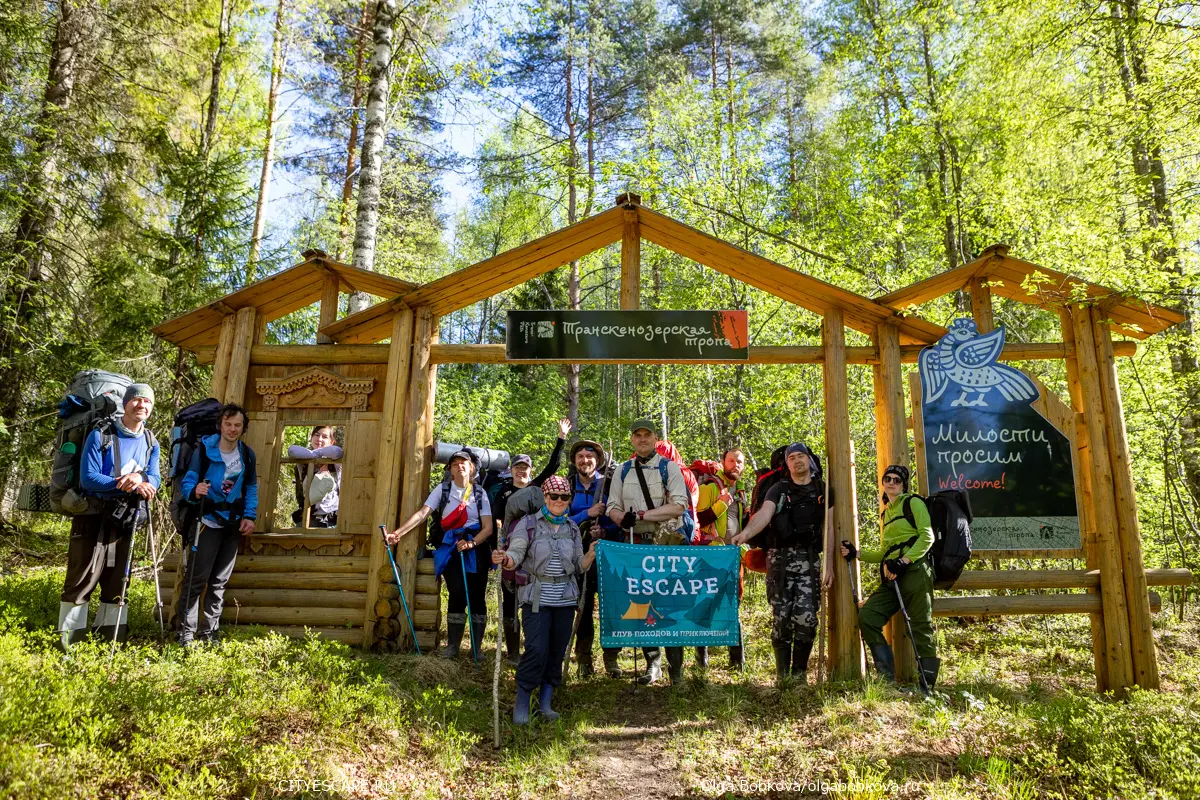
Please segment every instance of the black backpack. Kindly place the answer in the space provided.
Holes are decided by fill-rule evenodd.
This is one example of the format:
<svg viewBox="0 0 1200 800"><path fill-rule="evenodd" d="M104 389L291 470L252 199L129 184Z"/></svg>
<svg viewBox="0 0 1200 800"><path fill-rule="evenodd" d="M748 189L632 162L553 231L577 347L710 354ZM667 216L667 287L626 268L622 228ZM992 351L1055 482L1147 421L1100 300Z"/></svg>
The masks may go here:
<svg viewBox="0 0 1200 800"><path fill-rule="evenodd" d="M935 571L935 589L950 589L961 574L972 553L972 540L970 528L973 517L968 493L963 489L940 491L928 497L920 497L928 508L934 536L934 541L927 556ZM903 506L904 518L915 528L915 520L911 507L912 498L918 495L910 495L905 498Z"/></svg>
<svg viewBox="0 0 1200 800"><path fill-rule="evenodd" d="M207 456L201 444L202 438L218 432L222 403L214 398L207 398L182 409L177 413L173 421L168 478L172 488L170 508L172 519L179 533L186 538L188 530L195 524L199 508L197 504L187 503L181 493L182 478L187 471L195 452L199 447L201 454L200 478L207 472Z"/></svg>
<svg viewBox="0 0 1200 800"><path fill-rule="evenodd" d="M788 444L780 446L773 451L770 460L770 467L757 471L758 478L752 493L750 513L752 517L761 507L769 490L775 485L786 478L788 473L785 457ZM753 548L771 548L775 541L775 534L770 523L765 530L749 544ZM812 458L815 463L814 479L823 481L823 471L820 459L813 453Z"/></svg>

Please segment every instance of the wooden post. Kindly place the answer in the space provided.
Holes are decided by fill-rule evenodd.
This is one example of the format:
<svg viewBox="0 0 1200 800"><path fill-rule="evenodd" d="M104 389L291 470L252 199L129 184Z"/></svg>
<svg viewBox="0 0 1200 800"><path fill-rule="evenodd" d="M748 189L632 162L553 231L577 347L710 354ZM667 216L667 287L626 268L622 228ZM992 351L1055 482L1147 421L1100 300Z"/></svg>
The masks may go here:
<svg viewBox="0 0 1200 800"><path fill-rule="evenodd" d="M323 328L337 321L339 308L340 290L340 282L338 276L331 271L326 276L319 308L319 318L318 329ZM327 336L317 333L317 344L331 344L332 340Z"/></svg>
<svg viewBox="0 0 1200 800"><path fill-rule="evenodd" d="M251 348L253 343L257 313L255 307L246 307L237 311L224 402L244 405L245 395L249 374Z"/></svg>
<svg viewBox="0 0 1200 800"><path fill-rule="evenodd" d="M364 647L371 647L375 641L376 604L381 584L380 574L387 561L386 547L376 527L382 523L390 531L397 527L402 464L405 412L408 399L408 385L410 379L414 314L411 309L403 307L394 314L385 389L376 466L374 497L374 511L371 524L366 612L364 624ZM405 583L406 595L411 608L416 584L415 580Z"/></svg>
<svg viewBox="0 0 1200 800"><path fill-rule="evenodd" d="M969 285L972 305L972 312L979 334L991 333L995 328L993 313L991 291L986 279L981 277L972 278Z"/></svg>
<svg viewBox="0 0 1200 800"><path fill-rule="evenodd" d="M636 310L640 308L640 232L636 209L625 209L624 214L624 225L622 242L621 257L620 307L623 310Z"/></svg>
<svg viewBox="0 0 1200 800"><path fill-rule="evenodd" d="M1127 605L1129 614L1131 650L1135 683L1145 689L1158 689L1160 684L1151 622L1132 469L1129 454L1126 428L1110 331L1105 323L1106 313L1101 307L1092 307L1090 313L1093 335L1096 341L1098 373L1107 424L1107 439L1116 504L1119 539L1118 544L1123 570Z"/></svg>
<svg viewBox="0 0 1200 800"><path fill-rule="evenodd" d="M1116 502L1106 429L1108 422L1104 410L1096 357L1097 353L1089 311L1082 307L1073 307L1071 313L1075 337L1079 384L1087 428L1092 477L1090 481L1095 519L1097 565L1101 575L1101 592L1109 688L1120 691L1134 685L1129 624L1122 565L1120 557Z"/></svg>
<svg viewBox="0 0 1200 800"><path fill-rule="evenodd" d="M1075 419L1075 440L1072 456L1073 470L1076 477L1076 500L1080 523L1081 537L1085 552L1085 564L1089 570L1099 570L1093 495L1091 486L1092 474L1088 441L1088 428L1084 414L1084 408L1079 378L1077 356L1069 355L1065 360L1068 390ZM1104 692L1110 687L1107 671L1106 644L1103 615L1102 611L1090 615L1094 667L1097 691ZM1060 324L1063 341L1073 347L1076 343L1070 308L1059 308ZM1088 594L1099 594L1099 588L1088 588Z"/></svg>
<svg viewBox="0 0 1200 800"><path fill-rule="evenodd" d="M822 343L824 354L824 385L827 470L830 489L836 499L832 508L834 523L833 542L827 542L826 550L832 562L837 556L835 543L844 539L858 545L857 512L850 500L854 495L854 480L849 423L844 317L841 308L833 308L825 313L822 328ZM857 628L857 611L846 572L839 566L834 572L829 629L830 636L831 674L838 679L859 679L863 673L863 652ZM858 561L851 565L856 571Z"/></svg>
<svg viewBox="0 0 1200 800"><path fill-rule="evenodd" d="M235 314L227 314L222 321L219 341L214 358L213 367L213 373L210 385L210 396L220 401L224 402L228 379L235 331Z"/></svg>
<svg viewBox="0 0 1200 800"><path fill-rule="evenodd" d="M437 322L428 306L415 309L415 325L405 415L401 472L400 519L407 519L424 502L428 489L428 479L432 455L432 440L436 375L436 365L431 362L430 350L437 337ZM397 563L410 605L414 593L418 551L422 548L423 529L418 529L401 539L397 554ZM403 630L400 642L405 642L409 632Z"/></svg>
<svg viewBox="0 0 1200 800"><path fill-rule="evenodd" d="M905 415L904 391L900 357L899 331L894 325L885 324L878 327L874 336L880 362L873 367L876 419L877 479L872 500L878 499L883 471L889 464L910 464ZM899 682L912 680L916 666L911 646L908 642L903 620L898 614L890 620L885 632L893 648L896 678Z"/></svg>

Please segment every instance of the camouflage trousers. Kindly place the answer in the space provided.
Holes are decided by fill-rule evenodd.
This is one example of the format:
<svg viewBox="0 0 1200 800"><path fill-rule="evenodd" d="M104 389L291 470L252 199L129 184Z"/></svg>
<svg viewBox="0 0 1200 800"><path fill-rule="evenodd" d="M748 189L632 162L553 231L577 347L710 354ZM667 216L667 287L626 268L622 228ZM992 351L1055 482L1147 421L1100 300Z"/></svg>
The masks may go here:
<svg viewBox="0 0 1200 800"><path fill-rule="evenodd" d="M767 596L772 609L772 640L782 642L797 641L810 644L816 639L821 595L820 582L820 555L803 546L768 549L766 578Z"/></svg>

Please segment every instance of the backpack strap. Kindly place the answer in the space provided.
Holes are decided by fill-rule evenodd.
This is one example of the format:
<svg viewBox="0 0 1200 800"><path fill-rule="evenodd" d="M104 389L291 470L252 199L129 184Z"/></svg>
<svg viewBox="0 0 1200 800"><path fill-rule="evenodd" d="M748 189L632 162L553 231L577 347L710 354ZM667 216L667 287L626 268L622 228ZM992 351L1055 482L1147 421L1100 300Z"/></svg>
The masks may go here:
<svg viewBox="0 0 1200 800"><path fill-rule="evenodd" d="M912 511L911 506L913 495L910 494L906 495L902 506L903 510L903 514L905 518L912 527L916 529L916 524L915 517Z"/></svg>

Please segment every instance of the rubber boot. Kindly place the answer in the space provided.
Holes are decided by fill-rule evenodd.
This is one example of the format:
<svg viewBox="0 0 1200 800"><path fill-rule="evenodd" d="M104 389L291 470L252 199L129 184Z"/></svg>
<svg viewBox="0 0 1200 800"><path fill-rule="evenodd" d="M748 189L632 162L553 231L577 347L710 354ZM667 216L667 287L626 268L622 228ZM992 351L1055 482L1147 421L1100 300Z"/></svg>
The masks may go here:
<svg viewBox="0 0 1200 800"><path fill-rule="evenodd" d="M929 689L933 689L936 683L940 669L941 658L933 657L919 659L919 667Z"/></svg>
<svg viewBox="0 0 1200 800"><path fill-rule="evenodd" d="M513 721L515 725L527 725L530 721L530 709L531 691L522 688L518 685L516 696L516 700L513 713Z"/></svg>
<svg viewBox="0 0 1200 800"><path fill-rule="evenodd" d="M453 659L458 657L464 631L466 627L466 614L447 614L447 644L438 654L440 658Z"/></svg>
<svg viewBox="0 0 1200 800"><path fill-rule="evenodd" d="M485 640L487 621L487 617L482 615L472 615L471 620L472 624L471 628L474 645L474 652L482 661L483 655L483 644Z"/></svg>
<svg viewBox="0 0 1200 800"><path fill-rule="evenodd" d="M93 623L92 635L100 640L111 642L115 639L119 643L127 642L128 636L128 605L122 605L100 602L96 617Z"/></svg>
<svg viewBox="0 0 1200 800"><path fill-rule="evenodd" d="M789 675L791 667L792 642L772 640L772 645L774 653L775 659L777 682L784 682Z"/></svg>
<svg viewBox="0 0 1200 800"><path fill-rule="evenodd" d="M580 678L584 678L592 676L595 672L592 654L592 641L576 640L575 656L578 667L578 673Z"/></svg>
<svg viewBox="0 0 1200 800"><path fill-rule="evenodd" d="M647 672L637 677L638 683L644 685L651 685L656 683L661 680L662 676L661 663L661 648L644 648L643 652L645 656L647 664Z"/></svg>
<svg viewBox="0 0 1200 800"><path fill-rule="evenodd" d="M551 702L554 689L548 683L541 686L539 697L539 714L550 722L560 718L560 714L551 708Z"/></svg>
<svg viewBox="0 0 1200 800"><path fill-rule="evenodd" d="M623 671L618 662L619 650L607 648L603 650L603 657L604 667L607 673L610 678L618 679L623 676Z"/></svg>
<svg viewBox="0 0 1200 800"><path fill-rule="evenodd" d="M881 677L891 682L895 682L895 677L894 658L892 649L887 643L881 644L874 644L870 646L876 669Z"/></svg>
<svg viewBox="0 0 1200 800"><path fill-rule="evenodd" d="M729 668L735 671L743 671L745 666L744 647L740 645L738 646L729 648Z"/></svg>
<svg viewBox="0 0 1200 800"><path fill-rule="evenodd" d="M813 646L813 642L803 642L798 640L793 642L793 647L791 665L791 674L792 678L797 679L801 683L807 684L807 668Z"/></svg>
<svg viewBox="0 0 1200 800"><path fill-rule="evenodd" d="M683 679L683 661L684 655L682 647L666 647L666 655L668 666L669 679L672 686L677 686L681 684Z"/></svg>
<svg viewBox="0 0 1200 800"><path fill-rule="evenodd" d="M510 621L505 621L504 626L504 635L506 655L506 660L509 665L515 667L519 664L520 652L520 633L515 624L510 624Z"/></svg>
<svg viewBox="0 0 1200 800"><path fill-rule="evenodd" d="M695 650L695 660L696 666L702 669L706 669L708 666L708 647L697 647Z"/></svg>
<svg viewBox="0 0 1200 800"><path fill-rule="evenodd" d="M87 603L78 604L67 602L60 602L60 611L58 629L60 640L59 647L65 654L71 646L85 639L88 631L88 621L89 607Z"/></svg>

